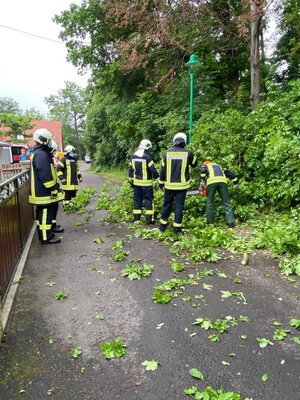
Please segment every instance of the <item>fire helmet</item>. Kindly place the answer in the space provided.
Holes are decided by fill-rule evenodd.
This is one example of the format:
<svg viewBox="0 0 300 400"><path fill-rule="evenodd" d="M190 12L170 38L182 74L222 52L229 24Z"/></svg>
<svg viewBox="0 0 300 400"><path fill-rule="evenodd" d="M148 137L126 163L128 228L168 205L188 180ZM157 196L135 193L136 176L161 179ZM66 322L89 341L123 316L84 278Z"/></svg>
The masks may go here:
<svg viewBox="0 0 300 400"><path fill-rule="evenodd" d="M139 149L143 150L141 149L147 150L151 148L152 146L151 140L150 142L148 139L144 139L140 142Z"/></svg>
<svg viewBox="0 0 300 400"><path fill-rule="evenodd" d="M75 148L71 145L67 145L64 150L66 153L75 152Z"/></svg>
<svg viewBox="0 0 300 400"><path fill-rule="evenodd" d="M178 132L173 138L173 145L179 145L177 144L182 143L186 144L187 140L187 138L186 134L182 132Z"/></svg>
<svg viewBox="0 0 300 400"><path fill-rule="evenodd" d="M37 143L41 144L46 145L50 142L52 138L52 134L48 129L40 128L35 131L33 135L33 140Z"/></svg>

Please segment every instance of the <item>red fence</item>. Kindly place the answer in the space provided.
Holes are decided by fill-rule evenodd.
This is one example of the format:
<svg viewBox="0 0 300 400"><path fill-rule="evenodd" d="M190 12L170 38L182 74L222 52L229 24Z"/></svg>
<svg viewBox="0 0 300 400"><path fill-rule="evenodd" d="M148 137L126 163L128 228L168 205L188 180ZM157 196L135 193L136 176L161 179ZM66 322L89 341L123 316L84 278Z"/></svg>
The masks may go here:
<svg viewBox="0 0 300 400"><path fill-rule="evenodd" d="M29 170L19 173L14 177L0 184L0 304L3 303L13 275L18 262L33 224L33 207L28 202L28 197L30 189Z"/></svg>

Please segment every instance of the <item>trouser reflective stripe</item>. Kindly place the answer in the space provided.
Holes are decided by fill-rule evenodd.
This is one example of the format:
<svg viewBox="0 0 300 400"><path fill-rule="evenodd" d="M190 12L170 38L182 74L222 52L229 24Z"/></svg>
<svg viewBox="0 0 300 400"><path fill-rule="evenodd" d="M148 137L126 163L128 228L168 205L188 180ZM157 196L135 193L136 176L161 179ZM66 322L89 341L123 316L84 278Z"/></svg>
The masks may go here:
<svg viewBox="0 0 300 400"><path fill-rule="evenodd" d="M133 213L135 217L137 214L141 214L142 210L143 202L145 203L146 215L147 220L152 220L154 215L154 207L153 200L154 198L153 187L134 186Z"/></svg>
<svg viewBox="0 0 300 400"><path fill-rule="evenodd" d="M57 204L58 203L51 203L53 204L43 205L37 205L36 208L36 217L38 230L38 234L39 238L41 241L45 241L49 239L51 234L52 222L52 221L56 214Z"/></svg>
<svg viewBox="0 0 300 400"><path fill-rule="evenodd" d="M214 183L207 186L207 203L206 207L207 223L213 223L214 219L213 212L214 198L217 191L222 201L226 222L229 226L233 225L234 221L233 213L230 201L228 189L228 185L222 182L220 183Z"/></svg>
<svg viewBox="0 0 300 400"><path fill-rule="evenodd" d="M161 217L161 222L162 224L166 224L171 213L172 211L172 207L174 200L175 202L175 208L174 227L176 223L178 225L176 226L181 226L183 217L183 213L185 200L187 190L175 190L165 189L164 196L164 200L163 211Z"/></svg>

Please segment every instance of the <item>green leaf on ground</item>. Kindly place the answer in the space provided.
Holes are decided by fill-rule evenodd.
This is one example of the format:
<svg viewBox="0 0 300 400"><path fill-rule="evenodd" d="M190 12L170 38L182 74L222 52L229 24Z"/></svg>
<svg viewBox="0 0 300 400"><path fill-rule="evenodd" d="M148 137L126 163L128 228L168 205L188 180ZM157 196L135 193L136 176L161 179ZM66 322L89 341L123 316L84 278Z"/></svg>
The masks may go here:
<svg viewBox="0 0 300 400"><path fill-rule="evenodd" d="M209 336L208 335L208 339L212 342L220 342L220 337L217 335L214 334Z"/></svg>
<svg viewBox="0 0 300 400"><path fill-rule="evenodd" d="M273 339L279 341L284 339L290 332L289 330L281 329L276 329L273 336Z"/></svg>
<svg viewBox="0 0 300 400"><path fill-rule="evenodd" d="M76 359L82 354L82 350L81 347L77 347L73 349L72 350L71 352L72 358Z"/></svg>
<svg viewBox="0 0 300 400"><path fill-rule="evenodd" d="M260 348L264 348L268 345L273 345L273 343L269 340L265 338L256 338L257 342L258 340L259 346Z"/></svg>
<svg viewBox="0 0 300 400"><path fill-rule="evenodd" d="M300 319L296 319L294 318L289 321L291 327L293 327L297 329L299 329L300 327Z"/></svg>
<svg viewBox="0 0 300 400"><path fill-rule="evenodd" d="M101 238L101 237L97 237L92 241L98 244L100 244L104 243L104 239Z"/></svg>
<svg viewBox="0 0 300 400"><path fill-rule="evenodd" d="M158 361L153 359L153 360L150 361L146 360L141 364L141 365L145 367L146 371L154 371L158 368L159 364L159 362Z"/></svg>
<svg viewBox="0 0 300 400"><path fill-rule="evenodd" d="M157 323L156 329L159 330L166 324L164 323L159 323L158 325Z"/></svg>
<svg viewBox="0 0 300 400"><path fill-rule="evenodd" d="M266 382L269 378L267 373L266 373L262 375L261 380L264 382Z"/></svg>
<svg viewBox="0 0 300 400"><path fill-rule="evenodd" d="M195 378L200 380L204 380L204 374L199 370L195 368L191 368L189 372L191 376Z"/></svg>
<svg viewBox="0 0 300 400"><path fill-rule="evenodd" d="M54 298L57 300L63 300L63 299L67 298L67 294L63 291L58 291L54 294Z"/></svg>
<svg viewBox="0 0 300 400"><path fill-rule="evenodd" d="M102 353L105 357L105 358L110 359L115 357L119 358L123 356L126 352L125 347L120 339L116 339L111 342L104 342L100 344L101 349Z"/></svg>

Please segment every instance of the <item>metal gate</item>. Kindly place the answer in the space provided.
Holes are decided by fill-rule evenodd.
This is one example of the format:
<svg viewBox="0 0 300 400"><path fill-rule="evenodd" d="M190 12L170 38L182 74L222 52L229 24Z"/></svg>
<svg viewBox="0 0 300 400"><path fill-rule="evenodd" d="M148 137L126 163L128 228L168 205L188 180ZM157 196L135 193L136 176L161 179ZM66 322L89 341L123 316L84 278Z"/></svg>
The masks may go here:
<svg viewBox="0 0 300 400"><path fill-rule="evenodd" d="M18 174L6 181L0 184L0 304L3 303L6 295L13 275L33 224L33 206L28 202L28 198L30 190L30 178L29 169Z"/></svg>

